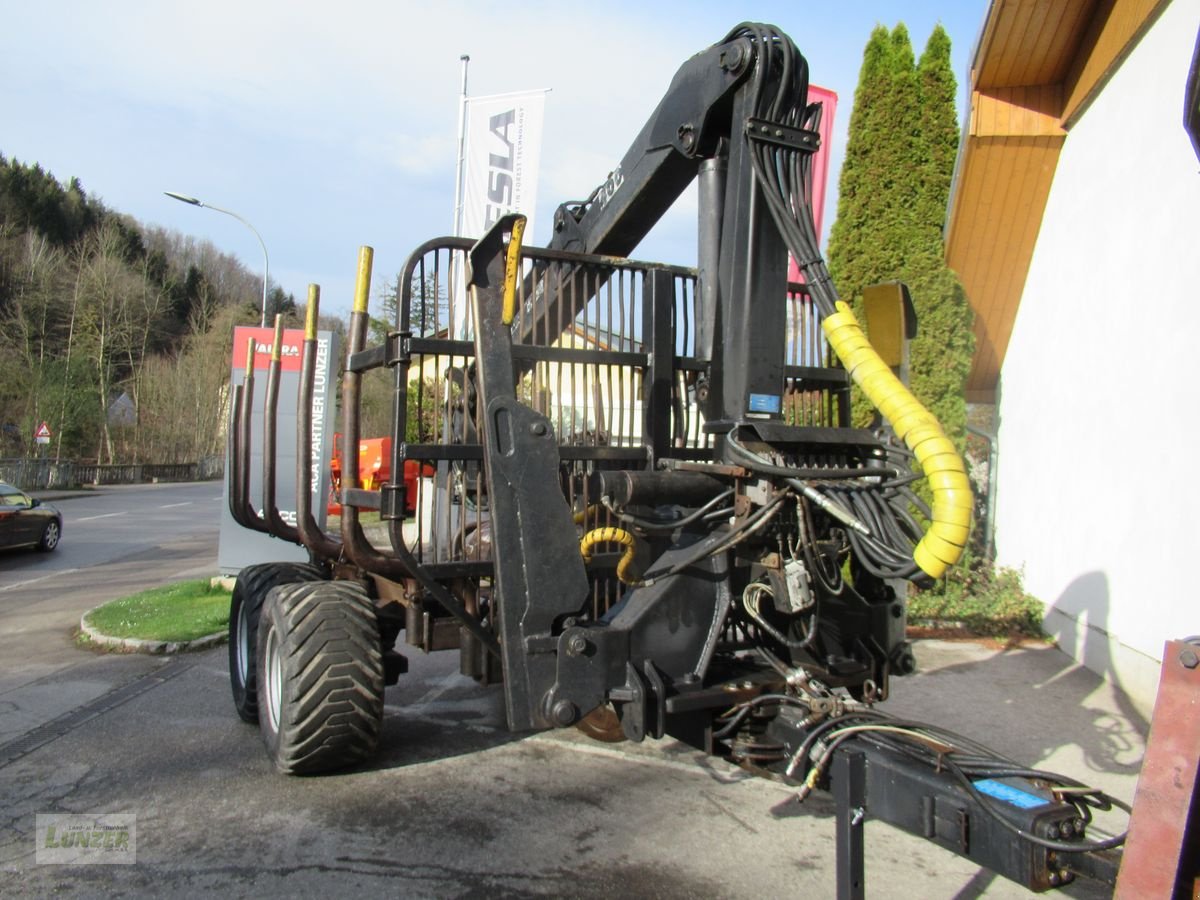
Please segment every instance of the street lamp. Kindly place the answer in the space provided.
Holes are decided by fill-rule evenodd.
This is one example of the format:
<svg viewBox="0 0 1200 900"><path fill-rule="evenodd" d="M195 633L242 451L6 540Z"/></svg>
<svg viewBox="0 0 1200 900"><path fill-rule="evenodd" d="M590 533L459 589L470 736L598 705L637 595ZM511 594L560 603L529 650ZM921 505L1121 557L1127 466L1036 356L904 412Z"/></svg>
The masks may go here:
<svg viewBox="0 0 1200 900"><path fill-rule="evenodd" d="M231 216L246 226L256 237L261 247L264 258L264 266L262 304L260 327L266 327L267 317L268 267L269 263L266 245L256 229L242 216L230 210L206 203L195 197L174 192L164 191L164 195L193 206L207 208Z"/></svg>

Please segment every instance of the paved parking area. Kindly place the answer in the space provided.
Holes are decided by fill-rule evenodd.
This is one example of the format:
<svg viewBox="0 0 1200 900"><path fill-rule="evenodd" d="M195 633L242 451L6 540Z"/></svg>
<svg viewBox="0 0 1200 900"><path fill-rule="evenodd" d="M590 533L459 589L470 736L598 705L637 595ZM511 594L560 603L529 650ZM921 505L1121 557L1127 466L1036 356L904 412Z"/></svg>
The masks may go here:
<svg viewBox="0 0 1200 900"><path fill-rule="evenodd" d="M454 653L414 658L411 672L388 691L383 751L368 767L332 776L291 779L274 773L261 749L257 729L236 719L228 693L225 648L164 659L97 657L32 684L46 695L80 690L95 665L114 689L94 697L78 692L79 705L15 736L0 737L0 866L5 894L34 896L133 893L179 896L604 897L828 897L835 893L833 803L819 794L800 807L787 786L752 777L667 740L639 745L594 743L574 731L516 737L504 730L500 690L480 688L457 673ZM978 644L923 641L917 646L923 674L897 682L889 710L970 733L1016 759L1064 772L1131 800L1146 730L1144 715L1119 691L1050 647L1003 650ZM1027 891L879 822L867 826L867 894L882 897L1021 897ZM137 816L135 865L37 865L34 852L35 816L40 813L127 813ZM1104 890L1072 887L1069 896L1107 896Z"/></svg>

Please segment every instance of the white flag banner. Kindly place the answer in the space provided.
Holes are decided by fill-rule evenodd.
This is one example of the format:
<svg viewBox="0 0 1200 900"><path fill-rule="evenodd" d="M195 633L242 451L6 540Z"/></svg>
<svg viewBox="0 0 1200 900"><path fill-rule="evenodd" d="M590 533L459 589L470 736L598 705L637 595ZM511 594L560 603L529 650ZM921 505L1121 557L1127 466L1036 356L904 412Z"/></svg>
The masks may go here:
<svg viewBox="0 0 1200 900"><path fill-rule="evenodd" d="M533 243L537 185L544 116L545 89L476 97L465 99L462 204L456 236L478 238L506 213L518 211L527 217L525 234L529 243ZM465 281L457 259L452 266L452 332L459 340L468 338Z"/></svg>
<svg viewBox="0 0 1200 900"><path fill-rule="evenodd" d="M463 206L458 235L477 239L501 217L510 212L519 212L527 216L526 236L533 236L546 90L467 98L466 103Z"/></svg>

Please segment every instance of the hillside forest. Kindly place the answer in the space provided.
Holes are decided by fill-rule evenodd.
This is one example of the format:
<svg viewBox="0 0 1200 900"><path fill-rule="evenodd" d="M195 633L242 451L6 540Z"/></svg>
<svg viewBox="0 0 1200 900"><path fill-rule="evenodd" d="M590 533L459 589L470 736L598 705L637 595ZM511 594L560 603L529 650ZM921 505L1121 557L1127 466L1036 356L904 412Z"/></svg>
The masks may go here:
<svg viewBox="0 0 1200 900"><path fill-rule="evenodd" d="M89 195L77 177L61 184L51 173L0 154L0 457L28 457L44 451L50 458L123 463L186 463L223 453L233 326L260 324L263 278L210 243L158 227L145 226ZM290 328L302 323L293 297L272 285L267 302L269 318L281 312ZM41 421L51 429L51 444L35 448L32 437Z"/></svg>

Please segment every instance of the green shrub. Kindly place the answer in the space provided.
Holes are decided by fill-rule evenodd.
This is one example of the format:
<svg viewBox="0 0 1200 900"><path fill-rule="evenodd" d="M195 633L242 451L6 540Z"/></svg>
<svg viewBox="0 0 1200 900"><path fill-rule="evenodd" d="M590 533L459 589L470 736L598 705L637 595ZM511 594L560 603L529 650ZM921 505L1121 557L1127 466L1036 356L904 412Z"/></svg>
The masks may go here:
<svg viewBox="0 0 1200 900"><path fill-rule="evenodd" d="M968 555L933 588L917 592L908 601L909 622L919 623L923 621L954 622L977 634L999 636L1024 635L1043 638L1044 605L1024 589L1020 571L1005 567L997 567L989 560Z"/></svg>

